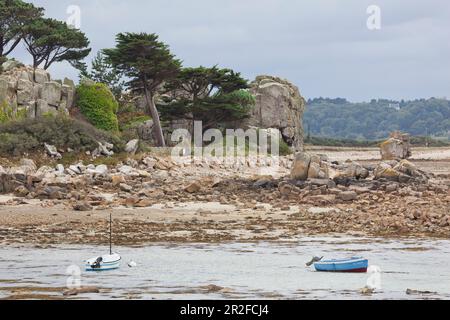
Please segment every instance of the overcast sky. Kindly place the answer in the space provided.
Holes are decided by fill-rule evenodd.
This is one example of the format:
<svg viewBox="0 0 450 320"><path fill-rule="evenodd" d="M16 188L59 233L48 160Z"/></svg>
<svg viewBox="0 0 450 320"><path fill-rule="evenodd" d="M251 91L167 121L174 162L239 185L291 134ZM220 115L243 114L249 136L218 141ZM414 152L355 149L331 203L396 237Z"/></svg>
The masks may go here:
<svg viewBox="0 0 450 320"><path fill-rule="evenodd" d="M34 4L46 8L46 16L64 20L68 19L67 8L71 5L78 5L81 10L81 29L89 37L94 54L100 49L114 46L115 34L126 31L156 33L187 66L211 66L217 64L240 71L247 79L254 79L257 74L268 74L283 77L295 83L306 98L322 97L345 97L353 101L369 100L373 98L409 99L435 97L450 97L450 5L448 0L339 0L113 0L32 0ZM381 30L371 30L367 29L367 8L371 5L378 5L381 10ZM55 78L67 76L77 79L77 72L66 64L56 64L50 69ZM21 48L16 54L22 60L31 61Z"/></svg>

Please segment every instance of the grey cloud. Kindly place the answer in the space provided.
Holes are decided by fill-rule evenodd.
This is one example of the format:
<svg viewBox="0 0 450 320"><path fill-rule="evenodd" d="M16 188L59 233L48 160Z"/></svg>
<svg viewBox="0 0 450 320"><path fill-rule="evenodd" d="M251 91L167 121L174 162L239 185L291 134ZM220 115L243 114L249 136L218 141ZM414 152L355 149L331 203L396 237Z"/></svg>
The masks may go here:
<svg viewBox="0 0 450 320"><path fill-rule="evenodd" d="M352 100L366 100L379 97L402 99L436 96L450 96L450 44L450 7L446 0L419 1L363 0L229 0L225 1L211 0L125 0L34 0L35 4L46 8L47 15L66 20L66 7L75 3L82 8L82 29L90 38L94 53L103 48L113 46L115 33L126 31L155 32L172 47L173 52L189 66L218 64L241 71L249 80L260 74L272 74L287 78L297 84L306 97L326 96L335 97L346 97ZM366 27L366 8L372 4L380 5L382 12L382 30L370 32ZM52 66L52 72L59 77L68 75L75 79L78 74L66 64ZM24 60L27 55L19 51L18 56Z"/></svg>

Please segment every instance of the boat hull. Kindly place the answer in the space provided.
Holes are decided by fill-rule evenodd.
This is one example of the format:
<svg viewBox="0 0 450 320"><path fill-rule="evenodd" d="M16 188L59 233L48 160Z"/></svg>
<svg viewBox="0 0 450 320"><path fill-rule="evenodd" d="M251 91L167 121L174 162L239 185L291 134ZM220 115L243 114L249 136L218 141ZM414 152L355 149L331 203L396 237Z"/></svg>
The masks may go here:
<svg viewBox="0 0 450 320"><path fill-rule="evenodd" d="M361 258L349 258L351 259L333 260L329 260L318 262L314 264L316 271L321 272L332 272L355 273L366 273L368 269L368 260Z"/></svg>
<svg viewBox="0 0 450 320"><path fill-rule="evenodd" d="M121 258L118 254L115 254L111 255L107 255L100 257L102 261L98 264L95 262L100 258L93 258L89 260L87 260L85 266L85 270L89 272L93 272L108 271L118 269L120 268Z"/></svg>

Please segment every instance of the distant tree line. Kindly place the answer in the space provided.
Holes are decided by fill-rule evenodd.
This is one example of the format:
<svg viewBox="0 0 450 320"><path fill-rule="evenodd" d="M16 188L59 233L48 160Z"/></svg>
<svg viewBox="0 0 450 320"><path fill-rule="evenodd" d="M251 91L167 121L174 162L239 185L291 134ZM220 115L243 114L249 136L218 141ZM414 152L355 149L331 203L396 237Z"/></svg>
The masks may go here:
<svg viewBox="0 0 450 320"><path fill-rule="evenodd" d="M380 99L362 103L353 103L341 98L337 99L318 98L309 100L304 118L304 124L308 136L328 137L361 140L374 140L385 139L393 131L399 130L415 136L425 136L450 137L450 101L446 99L421 99L410 101L396 101L384 99Z"/></svg>

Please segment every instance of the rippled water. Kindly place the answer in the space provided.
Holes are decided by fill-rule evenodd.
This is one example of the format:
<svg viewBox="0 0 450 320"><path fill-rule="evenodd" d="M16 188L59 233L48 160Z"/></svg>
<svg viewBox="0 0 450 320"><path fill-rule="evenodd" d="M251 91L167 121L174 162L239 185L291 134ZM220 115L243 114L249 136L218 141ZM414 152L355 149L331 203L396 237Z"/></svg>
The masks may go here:
<svg viewBox="0 0 450 320"><path fill-rule="evenodd" d="M75 298L102 299L118 298L149 299L353 299L450 299L450 241L389 240L360 238L329 237L325 238L304 238L294 243L246 243L179 245L154 245L136 248L118 247L114 249L123 256L124 262L119 270L100 273L89 273L82 270L81 281L82 286L97 286L103 289L100 294L84 294ZM41 287L64 288L68 278L66 271L70 265L83 266L83 260L109 251L107 247L69 246L40 249L25 247L0 247L0 298L11 296L11 288L26 287ZM319 273L305 267L305 263L314 255L324 255L327 259L360 255L367 257L371 264L381 267L381 289L371 296L363 296L358 291L367 284L369 274L337 274ZM431 291L436 293L409 295L405 294L407 288L423 291ZM210 292L206 288L209 284L226 288L219 292ZM126 263L132 260L138 263L136 268L129 268ZM51 293L61 298L61 292Z"/></svg>

